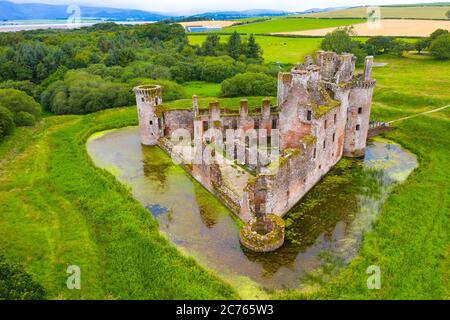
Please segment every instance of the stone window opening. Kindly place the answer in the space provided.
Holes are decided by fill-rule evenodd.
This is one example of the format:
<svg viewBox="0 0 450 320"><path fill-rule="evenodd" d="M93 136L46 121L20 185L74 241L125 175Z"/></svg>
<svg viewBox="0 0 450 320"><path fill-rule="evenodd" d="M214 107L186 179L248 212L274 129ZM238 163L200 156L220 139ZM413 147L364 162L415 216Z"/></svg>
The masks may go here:
<svg viewBox="0 0 450 320"><path fill-rule="evenodd" d="M323 143L323 148L325 151L326 147L326 140L324 140Z"/></svg>
<svg viewBox="0 0 450 320"><path fill-rule="evenodd" d="M360 130L360 126L358 123L356 126L356 131L359 131Z"/></svg>
<svg viewBox="0 0 450 320"><path fill-rule="evenodd" d="M161 130L162 128L162 122L160 118L158 118L158 129Z"/></svg>
<svg viewBox="0 0 450 320"><path fill-rule="evenodd" d="M232 127L235 131L237 128L237 121L235 118L232 122Z"/></svg>
<svg viewBox="0 0 450 320"><path fill-rule="evenodd" d="M334 114L334 124L336 124L337 120L337 114Z"/></svg>
<svg viewBox="0 0 450 320"><path fill-rule="evenodd" d="M332 137L332 141L335 142L335 135L337 134L333 133Z"/></svg>
<svg viewBox="0 0 450 320"><path fill-rule="evenodd" d="M209 129L209 125L208 121L203 121L203 130L206 131Z"/></svg>
<svg viewBox="0 0 450 320"><path fill-rule="evenodd" d="M153 124L153 121L151 120L150 119L149 123L152 127Z"/></svg>
<svg viewBox="0 0 450 320"><path fill-rule="evenodd" d="M254 129L257 130L259 129L259 121L260 120L256 119L254 121Z"/></svg>
<svg viewBox="0 0 450 320"><path fill-rule="evenodd" d="M324 129L327 129L327 120L324 120Z"/></svg>
<svg viewBox="0 0 450 320"><path fill-rule="evenodd" d="M145 102L145 98L143 97L141 97L141 101L144 102Z"/></svg>
<svg viewBox="0 0 450 320"><path fill-rule="evenodd" d="M312 120L312 112L313 111L309 110L307 112L307 120L310 121Z"/></svg>
<svg viewBox="0 0 450 320"><path fill-rule="evenodd" d="M359 107L358 110L358 114L362 114L362 107Z"/></svg>
<svg viewBox="0 0 450 320"><path fill-rule="evenodd" d="M313 153L313 159L317 158L316 157L316 152L317 152L316 148L314 148Z"/></svg>
<svg viewBox="0 0 450 320"><path fill-rule="evenodd" d="M277 119L272 119L272 129L277 129Z"/></svg>

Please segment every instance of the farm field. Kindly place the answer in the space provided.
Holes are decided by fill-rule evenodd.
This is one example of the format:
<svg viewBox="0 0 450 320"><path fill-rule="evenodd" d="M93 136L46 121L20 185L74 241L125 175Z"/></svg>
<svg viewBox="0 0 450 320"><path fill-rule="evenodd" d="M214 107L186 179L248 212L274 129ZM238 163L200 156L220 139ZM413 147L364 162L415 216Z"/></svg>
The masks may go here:
<svg viewBox="0 0 450 320"><path fill-rule="evenodd" d="M262 36L255 36L257 42L261 47L263 51L263 56L266 62L272 62L286 64L290 64L302 61L305 55L313 52L319 48L322 40L321 38L294 38L284 37ZM188 37L190 44L197 45L201 45L206 38L206 35L189 35ZM224 35L220 36L222 42L226 42L230 36Z"/></svg>
<svg viewBox="0 0 450 320"><path fill-rule="evenodd" d="M310 30L350 25L363 21L360 19L319 19L297 18L284 18L274 18L266 21L247 24L228 27L220 31L222 33L231 33L235 31L244 34L269 34L279 32L286 32L295 31Z"/></svg>
<svg viewBox="0 0 450 320"><path fill-rule="evenodd" d="M381 15L383 19L390 18L417 19L447 19L445 13L450 10L450 6L388 6L384 7L381 7ZM340 10L335 10L327 12L322 12L299 15L305 17L328 18L367 18L367 7L355 7L357 8L352 8Z"/></svg>
<svg viewBox="0 0 450 320"><path fill-rule="evenodd" d="M212 21L200 21L184 22L180 22L179 24L186 28L186 27L199 26L215 26L223 28L225 27L229 27L236 23L235 21L227 20L226 21L222 20L214 20Z"/></svg>
<svg viewBox="0 0 450 320"><path fill-rule="evenodd" d="M198 265L194 260L187 258L159 234L159 228L150 214L107 172L94 167L86 152L85 141L92 134L98 131L137 124L135 106L126 108L111 109L84 116L47 116L35 127L18 129L0 145L0 233L12 236L0 239L0 247L8 259L24 263L28 272L49 291L49 298L97 298L108 299L145 298L154 299L181 298L194 299L209 298L227 299L244 296L240 292ZM278 291L270 293L271 297L282 298L396 299L407 298L448 298L450 261L448 244L449 206L449 188L450 109L396 123L397 129L386 135L417 155L420 165L403 185L397 187L384 206L381 215L372 232L365 235L360 256L329 282L334 271L324 270L311 277L311 284L307 291ZM377 82L371 119L391 120L429 110L450 104L450 63L428 59L413 59L390 56L376 56L376 62L386 62L387 66L373 69ZM78 292L65 289L65 265L74 259L83 268L85 285ZM382 272L382 290L368 291L366 287L366 267L372 264L380 265ZM296 40L297 56L305 55L309 39L290 39L266 37L275 41ZM190 100L186 99L167 104L175 108L189 108ZM237 106L239 98L219 100L223 106ZM202 83L187 83L185 87L195 90L201 87ZM215 92L214 86L208 84L201 95ZM292 56L282 56L285 50L279 50L280 59L293 62ZM259 104L262 97L249 98L251 106ZM202 98L199 105L204 106L215 98Z"/></svg>
<svg viewBox="0 0 450 320"><path fill-rule="evenodd" d="M353 25L353 31L355 35L364 37L371 36L383 36L406 37L427 37L434 31L437 29L441 29L450 30L450 21L426 20L417 20L389 19L387 20L380 20L380 28L374 28L366 23L358 23ZM310 36L324 36L328 33L333 31L337 28L326 28L324 29L308 30L277 33L273 34L295 35Z"/></svg>

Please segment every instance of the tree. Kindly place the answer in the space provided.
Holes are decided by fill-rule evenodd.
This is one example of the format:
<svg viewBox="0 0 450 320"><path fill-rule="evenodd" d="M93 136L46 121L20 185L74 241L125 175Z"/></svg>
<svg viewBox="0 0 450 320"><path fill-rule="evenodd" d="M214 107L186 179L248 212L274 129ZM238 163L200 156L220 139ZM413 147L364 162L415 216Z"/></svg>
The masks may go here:
<svg viewBox="0 0 450 320"><path fill-rule="evenodd" d="M345 28L339 28L325 35L324 39L322 41L321 46L322 50L333 51L337 53L340 54L344 52L350 53L355 48L356 44L350 37L351 29Z"/></svg>
<svg viewBox="0 0 450 320"><path fill-rule="evenodd" d="M224 56L220 57L209 57L205 58L203 63L201 66L201 80L219 83L226 79L235 75L238 71L238 70L235 64L235 60L228 56Z"/></svg>
<svg viewBox="0 0 450 320"><path fill-rule="evenodd" d="M438 29L436 30L432 33L431 33L429 38L430 42L431 42L439 37L439 36L449 34L449 31L444 29Z"/></svg>
<svg viewBox="0 0 450 320"><path fill-rule="evenodd" d="M16 125L20 126L19 119L16 118L18 113L22 111L32 115L35 120L40 117L41 110L41 106L30 96L24 92L14 89L0 89L0 105L2 105L9 109L13 114Z"/></svg>
<svg viewBox="0 0 450 320"><path fill-rule="evenodd" d="M423 50L428 47L428 40L426 39L420 39L415 42L415 48L419 55L420 55Z"/></svg>
<svg viewBox="0 0 450 320"><path fill-rule="evenodd" d="M22 266L8 262L0 255L0 300L42 300L46 298L46 293L44 288L38 283L34 281L30 274L25 271Z"/></svg>
<svg viewBox="0 0 450 320"><path fill-rule="evenodd" d="M8 109L0 105L0 141L6 136L10 134L14 129L15 125L14 124L13 116L12 112Z"/></svg>
<svg viewBox="0 0 450 320"><path fill-rule="evenodd" d="M449 20L450 18L450 11L449 9L446 13L446 16Z"/></svg>
<svg viewBox="0 0 450 320"><path fill-rule="evenodd" d="M253 34L251 34L248 40L246 51L246 56L249 58L256 59L260 59L262 54L262 51L260 45L257 43Z"/></svg>
<svg viewBox="0 0 450 320"><path fill-rule="evenodd" d="M272 96L276 95L276 80L275 78L262 73L258 73L246 72L248 73L238 74L233 77L222 82L221 87L221 96L226 97L253 96Z"/></svg>
<svg viewBox="0 0 450 320"><path fill-rule="evenodd" d="M240 35L235 31L230 37L227 45L227 49L228 55L235 59L237 59L242 53L242 41Z"/></svg>
<svg viewBox="0 0 450 320"><path fill-rule="evenodd" d="M217 54L218 49L219 51L220 37L216 34L210 34L203 43L201 47L200 52L201 55L210 56L216 56Z"/></svg>
<svg viewBox="0 0 450 320"><path fill-rule="evenodd" d="M46 109L57 114L82 114L94 112L104 109L128 105L132 104L134 100L132 93L126 85L121 83L117 83L104 79L97 75L93 75L83 70L75 70L67 72L63 80L57 81L50 85L41 95L41 102Z"/></svg>
<svg viewBox="0 0 450 320"><path fill-rule="evenodd" d="M431 42L430 49L431 54L435 57L443 60L450 59L450 34L443 34Z"/></svg>

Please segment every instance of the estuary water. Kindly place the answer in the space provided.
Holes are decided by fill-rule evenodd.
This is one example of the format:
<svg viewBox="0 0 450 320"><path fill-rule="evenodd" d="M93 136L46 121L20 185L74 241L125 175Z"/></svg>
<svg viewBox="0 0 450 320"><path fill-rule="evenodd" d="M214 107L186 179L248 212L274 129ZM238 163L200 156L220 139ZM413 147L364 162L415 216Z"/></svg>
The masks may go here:
<svg viewBox="0 0 450 320"><path fill-rule="evenodd" d="M139 144L138 127L128 127L94 134L87 142L87 151L97 167L105 169L130 188L134 197L158 220L162 233L183 252L195 258L198 262L230 282L243 292L251 288L280 289L307 286L314 278L327 276L345 265L357 255L363 233L369 231L380 212L383 204L395 185L405 180L418 164L415 156L391 141L379 140L370 141L364 159L342 159L284 218L286 222L286 241L282 248L273 253L257 254L243 249L239 242L239 222L232 213L157 147L146 147Z"/></svg>

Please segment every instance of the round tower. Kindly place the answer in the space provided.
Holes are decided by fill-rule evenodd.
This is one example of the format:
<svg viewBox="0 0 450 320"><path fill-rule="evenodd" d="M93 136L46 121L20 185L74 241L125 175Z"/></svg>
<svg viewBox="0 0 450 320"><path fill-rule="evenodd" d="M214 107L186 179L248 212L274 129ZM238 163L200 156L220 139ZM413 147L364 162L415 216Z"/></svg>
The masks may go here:
<svg viewBox="0 0 450 320"><path fill-rule="evenodd" d="M364 74L353 81L349 96L349 103L347 113L346 133L345 134L343 154L348 157L362 157L364 154L368 133L371 108L372 98L374 88L376 81L371 78L371 72L373 61L373 56L368 56L365 60Z"/></svg>
<svg viewBox="0 0 450 320"><path fill-rule="evenodd" d="M133 88L133 90L136 96L136 101L139 121L140 139L142 144L151 146L157 144L159 138L163 137L163 118L161 110L158 106L162 105L162 87L158 85L143 85Z"/></svg>

